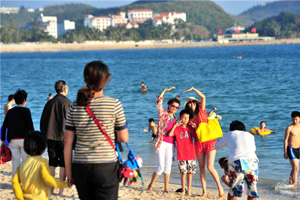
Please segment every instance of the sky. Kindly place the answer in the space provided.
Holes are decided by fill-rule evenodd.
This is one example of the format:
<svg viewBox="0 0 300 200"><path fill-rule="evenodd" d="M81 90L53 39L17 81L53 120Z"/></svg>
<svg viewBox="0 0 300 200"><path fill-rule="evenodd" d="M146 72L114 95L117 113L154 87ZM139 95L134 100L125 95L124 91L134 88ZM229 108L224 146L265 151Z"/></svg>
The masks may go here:
<svg viewBox="0 0 300 200"><path fill-rule="evenodd" d="M1 0L0 2L0 6L3 7L19 7L23 5L26 8L34 8L34 9L47 6L48 5L62 4L69 3L81 3L90 5L99 8L103 8L116 7L126 5L131 3L135 1L133 0L51 0L53 1L45 0L21 0L23 1L17 0ZM230 14L235 15L239 14L256 5L258 5L267 2L276 1L274 0L211 0L213 1L222 7L226 12Z"/></svg>

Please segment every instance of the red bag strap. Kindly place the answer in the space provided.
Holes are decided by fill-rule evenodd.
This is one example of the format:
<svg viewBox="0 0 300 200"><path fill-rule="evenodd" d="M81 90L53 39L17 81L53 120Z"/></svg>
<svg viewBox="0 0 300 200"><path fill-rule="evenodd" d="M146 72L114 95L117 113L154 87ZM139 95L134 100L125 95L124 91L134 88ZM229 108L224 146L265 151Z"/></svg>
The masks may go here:
<svg viewBox="0 0 300 200"><path fill-rule="evenodd" d="M96 125L97 123L97 125L104 135L107 140L110 144L114 150L116 149L111 139L103 128L100 122L96 117L88 105L87 104L86 109L88 113L92 118L95 123Z"/></svg>

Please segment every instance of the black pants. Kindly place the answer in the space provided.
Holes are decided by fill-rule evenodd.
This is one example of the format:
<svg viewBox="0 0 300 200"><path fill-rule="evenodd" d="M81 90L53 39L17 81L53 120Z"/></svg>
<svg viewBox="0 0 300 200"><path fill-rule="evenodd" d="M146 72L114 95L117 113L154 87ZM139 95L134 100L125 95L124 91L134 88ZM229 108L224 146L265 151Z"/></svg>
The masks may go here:
<svg viewBox="0 0 300 200"><path fill-rule="evenodd" d="M118 174L118 170L119 166L118 161L114 163L87 164L74 163L72 167L72 173L79 197L82 200L117 200L118 198L119 183Z"/></svg>

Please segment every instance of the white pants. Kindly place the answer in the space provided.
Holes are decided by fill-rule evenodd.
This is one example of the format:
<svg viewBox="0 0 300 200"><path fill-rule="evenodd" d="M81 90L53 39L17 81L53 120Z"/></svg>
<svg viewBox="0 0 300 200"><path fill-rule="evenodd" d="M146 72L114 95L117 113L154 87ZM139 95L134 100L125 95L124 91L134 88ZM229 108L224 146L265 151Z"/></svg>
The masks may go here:
<svg viewBox="0 0 300 200"><path fill-rule="evenodd" d="M23 145L24 145L24 139L12 139L11 141L10 139L10 143L9 147L11 151L12 165L12 175L13 177L15 173L18 166L19 166L21 158L22 158L22 161L24 161L28 155L28 154L25 153Z"/></svg>
<svg viewBox="0 0 300 200"><path fill-rule="evenodd" d="M174 144L168 143L167 143L163 141L161 144L159 151L156 153L157 157L157 166L155 170L155 173L159 175L160 175L164 172L166 174L171 174L171 170L173 157L174 148Z"/></svg>

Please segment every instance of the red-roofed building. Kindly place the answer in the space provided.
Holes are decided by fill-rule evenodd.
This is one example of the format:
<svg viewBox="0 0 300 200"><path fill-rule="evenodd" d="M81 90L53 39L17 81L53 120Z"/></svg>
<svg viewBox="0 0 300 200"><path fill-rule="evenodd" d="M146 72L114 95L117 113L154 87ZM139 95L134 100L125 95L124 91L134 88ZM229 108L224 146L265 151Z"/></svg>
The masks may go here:
<svg viewBox="0 0 300 200"><path fill-rule="evenodd" d="M130 22L143 23L147 20L150 19L152 19L153 15L153 11L150 9L134 9L132 10L128 10L128 18Z"/></svg>
<svg viewBox="0 0 300 200"><path fill-rule="evenodd" d="M186 22L186 13L184 12L162 12L164 13L160 13L159 16L155 17L153 20L154 25L157 26L163 24L161 23L175 24L175 21L180 19L181 20L185 22Z"/></svg>

